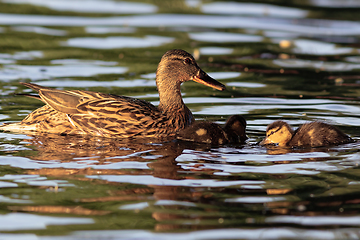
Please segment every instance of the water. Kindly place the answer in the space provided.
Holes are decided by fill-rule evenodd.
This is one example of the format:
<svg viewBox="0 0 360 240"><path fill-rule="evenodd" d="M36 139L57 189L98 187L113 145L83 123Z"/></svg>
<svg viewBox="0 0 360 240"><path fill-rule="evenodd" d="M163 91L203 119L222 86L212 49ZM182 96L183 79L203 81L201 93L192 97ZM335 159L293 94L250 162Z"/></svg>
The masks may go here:
<svg viewBox="0 0 360 240"><path fill-rule="evenodd" d="M255 239L268 238L303 239L360 239L359 195L360 191L359 142L333 147L293 150L261 147L256 144L265 136L266 125L278 119L287 120L294 128L307 121L320 120L335 125L355 139L360 141L360 106L358 101L360 81L360 39L359 2L348 0L337 1L323 0L275 2L271 1L203 1L199 0L175 1L139 1L61 0L0 0L0 119L2 123L18 121L44 103L13 94L33 92L18 83L24 81L61 89L81 89L136 97L158 104L158 96L154 80L156 67L163 53L169 49L180 48L194 53L200 66L213 77L227 85L227 91L220 92L192 82L183 84L182 91L184 101L197 119L205 119L223 124L229 115L240 114L246 118L249 139L246 144L215 147L180 142L150 143L129 143L92 137L0 133L0 239Z"/></svg>

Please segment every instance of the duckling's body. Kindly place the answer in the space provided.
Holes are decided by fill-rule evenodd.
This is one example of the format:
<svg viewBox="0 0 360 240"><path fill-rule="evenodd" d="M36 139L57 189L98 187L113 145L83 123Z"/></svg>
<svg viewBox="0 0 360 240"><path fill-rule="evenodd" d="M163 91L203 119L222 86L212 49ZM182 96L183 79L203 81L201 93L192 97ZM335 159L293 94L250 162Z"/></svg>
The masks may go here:
<svg viewBox="0 0 360 240"><path fill-rule="evenodd" d="M31 96L43 101L46 105L32 112L19 123L1 125L0 130L19 131L31 131L64 134L87 134L106 137L119 138L142 138L146 137L155 138L166 138L170 136L174 136L176 132L190 125L194 120L193 116L182 100L180 89L181 83L192 80L222 91L225 86L208 76L197 64L190 54L182 50L175 49L165 53L160 62L156 74L156 82L159 93L160 103L158 108L148 102L133 98L80 90L70 90L66 91L53 89L29 83L22 84L39 92L39 97Z"/></svg>
<svg viewBox="0 0 360 240"><path fill-rule="evenodd" d="M179 131L177 135L177 139L194 142L203 143L214 145L219 145L231 143L237 143L244 142L247 138L245 130L246 128L246 121L242 116L238 115L232 115L227 121L223 129L220 125L210 122L196 122L183 130Z"/></svg>
<svg viewBox="0 0 360 240"><path fill-rule="evenodd" d="M304 124L300 126L297 130L293 131L289 125L285 122L281 121L276 121L268 126L266 132L266 138L260 142L261 145L274 144L283 147L315 147L335 145L343 144L353 142L354 140L334 126L318 121Z"/></svg>

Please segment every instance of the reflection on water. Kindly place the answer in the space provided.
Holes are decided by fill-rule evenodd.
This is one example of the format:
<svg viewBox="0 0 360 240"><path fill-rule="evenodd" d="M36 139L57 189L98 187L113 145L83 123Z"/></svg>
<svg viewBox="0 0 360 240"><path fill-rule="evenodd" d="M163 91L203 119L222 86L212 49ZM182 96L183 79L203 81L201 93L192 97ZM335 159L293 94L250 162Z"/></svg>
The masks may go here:
<svg viewBox="0 0 360 240"><path fill-rule="evenodd" d="M118 37L96 38L74 38L67 41L65 45L74 47L83 48L103 49L124 48L138 48L151 47L160 46L166 43L171 43L175 39L167 37L151 36L147 36L143 38L127 37Z"/></svg>
<svg viewBox="0 0 360 240"><path fill-rule="evenodd" d="M248 15L271 16L280 17L301 18L306 17L309 11L294 8L278 6L267 4L242 3L232 2L224 2L226 3L218 2L211 3L202 5L202 12L210 14L223 14L244 15Z"/></svg>
<svg viewBox="0 0 360 240"><path fill-rule="evenodd" d="M152 13L156 12L157 8L156 6L150 4L125 2L126 1L119 2L107 0L103 1L91 0L86 0L86 2L79 0L53 0L49 1L35 0L2 0L3 2L13 4L29 4L42 6L59 11L85 12L100 13L108 13L131 14L139 14Z"/></svg>
<svg viewBox="0 0 360 240"><path fill-rule="evenodd" d="M243 34L231 33L210 32L203 32L201 33L190 33L189 36L191 39L199 41L208 42L220 43L229 42L261 42L263 39L263 37L254 35Z"/></svg>
<svg viewBox="0 0 360 240"><path fill-rule="evenodd" d="M131 142L84 136L31 135L0 133L0 200L2 207L0 218L0 238L33 239L100 239L113 238L136 239L257 239L261 238L312 239L359 238L359 127L359 39L360 27L357 2L349 0L335 1L331 0L289 1L285 4L264 1L256 3L243 1L130 1L92 0L82 1L0 0L0 120L7 122L18 121L44 103L15 94L32 93L17 82L30 81L49 87L87 90L138 97L158 105L158 96L154 80L156 67L163 53L173 47L193 52L199 63L211 76L227 85L227 90L221 93L192 82L182 84L182 97L196 118L223 124L230 115L241 114L247 121L247 143L216 147L172 140L162 142ZM260 147L257 143L264 138L267 124L280 119L296 127L306 122L320 120L337 126L358 142L338 146L307 149L285 149Z"/></svg>
<svg viewBox="0 0 360 240"><path fill-rule="evenodd" d="M126 72L128 68L122 67L117 67L101 66L91 65L88 63L83 65L77 64L74 67L74 64L68 65L67 64L60 66L32 66L8 65L4 70L3 74L0 73L1 78L6 81L10 80L25 79L36 80L53 78L60 77L69 77L74 76L85 77L92 76L98 74L120 74Z"/></svg>
<svg viewBox="0 0 360 240"><path fill-rule="evenodd" d="M93 219L79 218L68 218L52 217L35 215L22 213L9 213L4 216L0 217L1 226L0 231L11 231L31 229L45 229L49 225L59 225L80 224L89 224L93 223Z"/></svg>

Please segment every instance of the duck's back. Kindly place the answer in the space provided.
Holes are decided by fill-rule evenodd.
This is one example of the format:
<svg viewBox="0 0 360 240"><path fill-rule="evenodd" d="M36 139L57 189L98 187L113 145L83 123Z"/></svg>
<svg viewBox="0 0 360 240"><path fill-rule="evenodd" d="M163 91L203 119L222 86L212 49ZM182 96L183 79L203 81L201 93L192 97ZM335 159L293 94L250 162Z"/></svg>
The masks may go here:
<svg viewBox="0 0 360 240"><path fill-rule="evenodd" d="M354 141L347 135L334 126L321 122L310 122L312 123L307 123L300 126L295 132L293 136L288 145L292 147L294 146L301 147L315 147L335 145L344 144Z"/></svg>
<svg viewBox="0 0 360 240"><path fill-rule="evenodd" d="M195 122L195 123L182 130L177 134L177 138L181 140L203 143L214 145L220 145L225 144L229 142L229 140L226 134L219 124L209 122Z"/></svg>

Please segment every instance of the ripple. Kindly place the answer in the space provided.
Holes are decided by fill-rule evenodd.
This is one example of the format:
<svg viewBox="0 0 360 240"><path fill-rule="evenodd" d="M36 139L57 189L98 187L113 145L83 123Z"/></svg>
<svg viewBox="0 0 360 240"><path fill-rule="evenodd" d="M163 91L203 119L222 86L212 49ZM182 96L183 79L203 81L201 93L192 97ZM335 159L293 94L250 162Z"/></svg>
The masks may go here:
<svg viewBox="0 0 360 240"><path fill-rule="evenodd" d="M118 209L127 210L137 210L144 209L148 207L149 207L149 203L147 202L142 202L144 203L129 204L123 205Z"/></svg>
<svg viewBox="0 0 360 240"><path fill-rule="evenodd" d="M9 61L5 64L12 63L16 62L12 60L31 60L37 58L42 58L43 56L43 52L41 51L29 51L27 52L16 52L13 54L0 53L0 60L3 61Z"/></svg>
<svg viewBox="0 0 360 240"><path fill-rule="evenodd" d="M84 48L97 49L102 49L125 48L140 48L160 46L164 44L173 42L174 38L169 37L151 36L147 36L143 38L131 37L118 37L96 38L92 37L76 38L68 39L64 45L74 47Z"/></svg>
<svg viewBox="0 0 360 240"><path fill-rule="evenodd" d="M199 49L201 54L204 55L223 55L230 54L234 51L233 50L232 48L218 47L203 47Z"/></svg>
<svg viewBox="0 0 360 240"><path fill-rule="evenodd" d="M266 203L271 202L284 201L287 199L283 197L241 197L239 198L234 198L226 199L223 201L228 202L246 203Z"/></svg>
<svg viewBox="0 0 360 240"><path fill-rule="evenodd" d="M70 65L54 66L50 66L42 65L44 66L28 65L8 65L2 69L0 69L0 78L4 81L8 81L20 79L26 79L35 80L48 79L56 77L88 77L101 74L121 74L126 72L129 68L116 66L112 67L106 66L99 66L87 64L73 66L75 65Z"/></svg>
<svg viewBox="0 0 360 240"><path fill-rule="evenodd" d="M310 4L316 6L331 8L351 8L360 7L360 2L356 0L310 0L309 3Z"/></svg>
<svg viewBox="0 0 360 240"><path fill-rule="evenodd" d="M8 188L17 187L18 185L19 184L8 182L0 181L0 188ZM4 199L0 199L0 202L4 201L2 200Z"/></svg>
<svg viewBox="0 0 360 240"><path fill-rule="evenodd" d="M266 87L266 84L257 83L243 82L231 82L226 84L228 86L240 87L253 88L257 88Z"/></svg>
<svg viewBox="0 0 360 240"><path fill-rule="evenodd" d="M294 174L313 175L321 173L323 171L328 172L341 170L345 168L342 166L334 166L327 163L317 162L311 163L305 162L303 163L279 164L267 166L246 165L242 165L222 164L204 164L203 168L208 169L219 170L224 172L233 174L246 173L253 173L276 174ZM267 163L268 162L281 161L281 158L287 159L283 161L296 161L307 159L305 158L306 154L302 155L292 156L292 158L290 154L277 155L257 154L252 156L246 156L246 159L237 159L236 163L237 162L245 162L250 163L250 161ZM183 168L192 168L191 165L183 164L182 165Z"/></svg>
<svg viewBox="0 0 360 240"><path fill-rule="evenodd" d="M272 239L348 239L351 235L356 239L358 235L359 231L357 228L343 229L335 229L317 230L288 227L279 227L273 226L269 228L244 229L240 228L229 228L205 230L194 231L183 233L160 233L151 231L139 230L117 230L109 231L111 230L103 231L79 231L73 232L71 236L75 239L86 238L90 240L103 239L112 239L120 236L125 239L150 239L165 240L169 239L176 240L189 239L187 240L216 239L234 239L234 236L241 236L241 239L269 239L269 237ZM55 237L55 239L68 239L68 237Z"/></svg>
<svg viewBox="0 0 360 240"><path fill-rule="evenodd" d="M344 57L345 60L350 62L359 63L360 63L360 57L358 56L351 56L347 57Z"/></svg>
<svg viewBox="0 0 360 240"><path fill-rule="evenodd" d="M290 50L294 53L306 54L313 55L337 55L353 53L360 53L359 49L356 49L348 47L341 47L335 44L331 43L322 42L318 41L301 39L296 39L298 40L293 40L292 43L295 46Z"/></svg>
<svg viewBox="0 0 360 240"><path fill-rule="evenodd" d="M90 161L90 162L86 160L80 161L63 162L52 160L54 161L42 161L32 160L28 158L12 156L0 156L0 161L1 159L0 165L9 165L13 167L16 167L24 169L42 169L53 168L76 169L84 169L90 167L96 169L149 169L148 165L147 167L148 162L136 162L132 161L116 162L112 162L105 165L99 165L97 161ZM31 181L35 180L37 181L42 180L46 180L46 178L41 179L31 179ZM0 177L0 179L8 179L5 177ZM20 180L24 182L28 182L28 180ZM91 157L87 157L87 159L91 159ZM120 159L127 157L119 157Z"/></svg>
<svg viewBox="0 0 360 240"><path fill-rule="evenodd" d="M171 179L159 178L153 176L147 175L141 175L137 176L129 175L102 175L100 176L87 176L88 178L95 179L99 179L114 182L129 183L136 184L149 185L147 184L162 186L173 186L196 187L219 187L239 185L246 184L262 184L266 182L261 181L244 180L230 181L218 181L210 179L189 179L175 180Z"/></svg>
<svg viewBox="0 0 360 240"><path fill-rule="evenodd" d="M88 65L107 66L114 66L118 64L118 62L114 61L107 61L93 60L87 59L89 60L79 59L54 59L49 62L53 64L72 65Z"/></svg>
<svg viewBox="0 0 360 240"><path fill-rule="evenodd" d="M41 177L38 175L12 175L8 174L1 177L0 178L0 179L5 180L11 180L17 183L24 183L33 186L74 186L73 184L69 184L67 181L63 180L47 180L47 178L45 177ZM15 184L17 187L17 184L13 183L11 184Z"/></svg>
<svg viewBox="0 0 360 240"><path fill-rule="evenodd" d="M242 74L238 72L208 72L208 76L209 75L214 78L217 79L230 79L239 77Z"/></svg>
<svg viewBox="0 0 360 240"><path fill-rule="evenodd" d="M267 4L248 3L226 2L212 2L214 3L205 4L201 6L201 10L205 13L216 14L223 14L246 15L269 16L285 17L294 18L301 18L306 17L309 13L308 11L289 7L278 6Z"/></svg>
<svg viewBox="0 0 360 240"><path fill-rule="evenodd" d="M157 7L153 5L144 3L125 2L119 1L113 1L105 0L101 1L95 0L85 0L87 1L79 0L53 0L49 1L37 0L4 0L2 1L11 4L30 4L35 5L42 6L59 11L87 12L102 13L109 13L132 14L136 13L140 14L149 13L154 13L157 11Z"/></svg>
<svg viewBox="0 0 360 240"><path fill-rule="evenodd" d="M0 132L0 137L2 140L3 141L11 141L15 139L31 139L31 137L26 135L20 134L12 134L8 133Z"/></svg>
<svg viewBox="0 0 360 240"><path fill-rule="evenodd" d="M326 20L320 19L321 20L312 19L311 21L299 19L295 22L290 19L281 19L256 17L222 16L196 15L186 14L167 14L145 15L101 18L89 17L57 16L30 15L22 14L8 14L2 13L0 16L0 25L28 25L51 26L108 26L155 27L164 26L162 27L185 26L215 28L222 28L270 30L304 34L307 36L311 34L315 36L321 35L346 36L356 36L360 34L360 23L353 21Z"/></svg>
<svg viewBox="0 0 360 240"><path fill-rule="evenodd" d="M22 204L26 203L30 204L34 202L30 200L20 199L18 199L7 197L0 195L0 202L10 203L12 204L17 203L21 204L19 203L24 203ZM16 184L15 184L16 186L18 185ZM1 234L0 236L1 238Z"/></svg>
<svg viewBox="0 0 360 240"><path fill-rule="evenodd" d="M137 30L135 28L127 27L94 27L90 26L92 27L86 27L85 30L87 33L100 34L117 33L133 33Z"/></svg>
<svg viewBox="0 0 360 240"><path fill-rule="evenodd" d="M194 40L206 42L214 42L218 43L229 42L259 42L263 41L263 37L262 36L243 34L234 33L214 32L204 32L202 33L189 33L189 37Z"/></svg>
<svg viewBox="0 0 360 240"><path fill-rule="evenodd" d="M7 213L9 214L0 215L0 230L5 231L14 231L30 229L46 229L50 225L59 225L80 224L93 224L94 220L90 218L80 218L60 217L56 217L42 216L33 214L21 213Z"/></svg>
<svg viewBox="0 0 360 240"><path fill-rule="evenodd" d="M351 116L360 116L360 106L354 105L350 105L345 102L323 99L296 99L274 98L261 98L263 97L255 98L219 98L213 97L209 98L201 97L203 98L184 97L184 102L188 104L203 104L203 107L193 110L193 113L205 115L224 115L228 116L234 114L243 114L250 113L253 111L258 111L261 109L292 109L291 114L300 113L300 115L308 110L320 110L328 112L332 115L337 114L343 114ZM210 103L222 103L221 107L217 105L209 106ZM276 118L280 118L277 114Z"/></svg>
<svg viewBox="0 0 360 240"><path fill-rule="evenodd" d="M14 31L23 32L30 32L40 34L55 36L63 36L67 35L67 31L61 30L51 29L42 27L34 26L17 26L10 28Z"/></svg>
<svg viewBox="0 0 360 240"><path fill-rule="evenodd" d="M0 151L3 152L12 151L16 151L29 150L32 148L25 147L20 145L6 144L0 144Z"/></svg>
<svg viewBox="0 0 360 240"><path fill-rule="evenodd" d="M338 226L339 225L359 226L360 224L360 217L358 216L275 216L271 217L267 217L264 222L271 223L293 224L312 226L334 225Z"/></svg>
<svg viewBox="0 0 360 240"><path fill-rule="evenodd" d="M107 81L96 81L82 80L78 81L74 80L55 80L39 81L36 83L43 86L52 87L71 87L75 88L92 87L155 87L156 85L155 81L153 80L149 80L138 79L134 80L129 80Z"/></svg>
<svg viewBox="0 0 360 240"><path fill-rule="evenodd" d="M328 62L312 60L292 59L277 59L272 62L280 67L287 68L301 68L316 69L320 69L323 71L335 71L339 72L350 71L357 69L360 69L360 64L356 64L340 62Z"/></svg>

